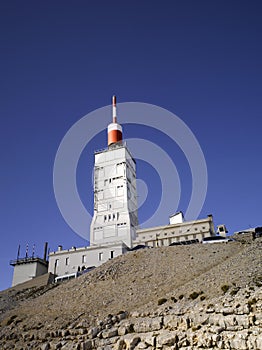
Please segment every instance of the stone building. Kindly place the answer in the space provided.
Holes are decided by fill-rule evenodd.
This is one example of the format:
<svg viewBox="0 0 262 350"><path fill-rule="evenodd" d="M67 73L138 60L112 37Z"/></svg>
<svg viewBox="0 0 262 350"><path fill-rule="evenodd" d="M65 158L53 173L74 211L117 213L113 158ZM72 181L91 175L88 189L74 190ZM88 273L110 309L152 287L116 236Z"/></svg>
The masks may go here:
<svg viewBox="0 0 262 350"><path fill-rule="evenodd" d="M214 236L215 232L213 220L213 216L209 214L207 218L191 221L186 221L174 220L174 216L171 217L170 218L170 222L168 225L160 226L149 228L141 229L137 230L137 237L134 243L135 245L142 244L151 247L168 246L177 242L202 242L203 238ZM181 216L182 213L178 213L176 216Z"/></svg>

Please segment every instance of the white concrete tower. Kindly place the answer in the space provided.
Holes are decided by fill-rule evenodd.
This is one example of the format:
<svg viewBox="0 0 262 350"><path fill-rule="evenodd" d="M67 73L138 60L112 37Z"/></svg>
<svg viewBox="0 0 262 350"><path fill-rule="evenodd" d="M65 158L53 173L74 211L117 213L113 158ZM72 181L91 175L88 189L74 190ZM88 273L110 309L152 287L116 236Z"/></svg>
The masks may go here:
<svg viewBox="0 0 262 350"><path fill-rule="evenodd" d="M132 247L132 243L136 236L136 227L138 226L137 205L136 176L136 163L126 145L122 140L122 127L117 123L116 104L116 98L114 95L112 104L113 114L113 121L108 127L108 148L104 150L95 153L94 179L94 213L90 229L90 245L93 246L122 241L129 247Z"/></svg>

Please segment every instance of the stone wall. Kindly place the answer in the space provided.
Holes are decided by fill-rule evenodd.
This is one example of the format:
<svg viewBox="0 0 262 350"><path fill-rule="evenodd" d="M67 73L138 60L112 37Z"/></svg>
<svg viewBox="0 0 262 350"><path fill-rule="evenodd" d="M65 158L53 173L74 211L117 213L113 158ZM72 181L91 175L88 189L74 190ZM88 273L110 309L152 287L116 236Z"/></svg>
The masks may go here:
<svg viewBox="0 0 262 350"><path fill-rule="evenodd" d="M76 349L81 350L95 349L99 350L148 349L180 349L184 350L203 349L228 349L243 350L262 349L262 298L261 287L248 287L234 293L227 293L222 297L213 299L215 302L200 299L183 302L163 299L159 301L159 306L155 312L133 312L129 314L125 312L121 312L116 315L110 315L102 320L97 320L95 325L89 327L84 317L62 329L47 332L37 328L23 331L19 336L16 331L16 326L19 321L14 316L13 320L9 320L9 332L5 334L5 341L2 349L18 349L23 350L30 349L49 350L53 349L70 350Z"/></svg>

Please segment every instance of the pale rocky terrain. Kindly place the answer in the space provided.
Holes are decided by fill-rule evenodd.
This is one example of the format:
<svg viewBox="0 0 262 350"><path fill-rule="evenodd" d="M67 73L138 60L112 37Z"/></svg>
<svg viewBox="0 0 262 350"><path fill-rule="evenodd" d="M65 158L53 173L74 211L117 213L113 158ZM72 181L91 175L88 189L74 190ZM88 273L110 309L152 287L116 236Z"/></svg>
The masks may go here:
<svg viewBox="0 0 262 350"><path fill-rule="evenodd" d="M55 349L70 350L102 349L106 350L139 349L262 349L262 239L251 240L249 236L241 236L238 242L165 247L135 251L113 259L77 279L57 285L20 290L10 289L0 293L0 349L41 350Z"/></svg>

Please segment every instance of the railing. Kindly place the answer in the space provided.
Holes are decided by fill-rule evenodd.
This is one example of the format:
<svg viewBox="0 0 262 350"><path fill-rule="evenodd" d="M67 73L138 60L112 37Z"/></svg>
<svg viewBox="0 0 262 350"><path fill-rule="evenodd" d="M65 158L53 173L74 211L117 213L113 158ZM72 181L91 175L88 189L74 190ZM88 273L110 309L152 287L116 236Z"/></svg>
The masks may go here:
<svg viewBox="0 0 262 350"><path fill-rule="evenodd" d="M14 260L10 260L10 265L14 266L15 265L27 263L36 262L40 262L44 264L45 264L49 263L45 260L37 256L33 257L29 257L19 258Z"/></svg>
<svg viewBox="0 0 262 350"><path fill-rule="evenodd" d="M121 141L117 142L105 148L97 150L95 150L95 154L97 153L101 153L101 152L114 149L124 147L122 146L126 146L126 141Z"/></svg>

